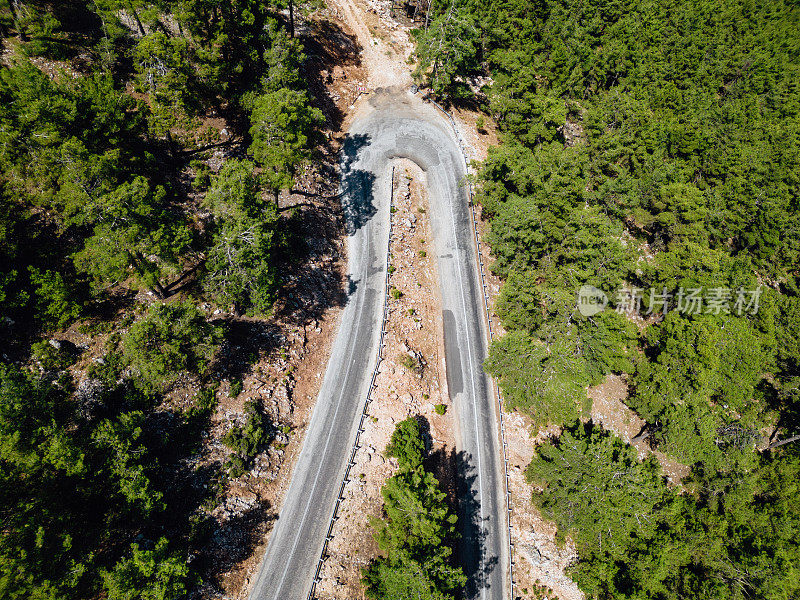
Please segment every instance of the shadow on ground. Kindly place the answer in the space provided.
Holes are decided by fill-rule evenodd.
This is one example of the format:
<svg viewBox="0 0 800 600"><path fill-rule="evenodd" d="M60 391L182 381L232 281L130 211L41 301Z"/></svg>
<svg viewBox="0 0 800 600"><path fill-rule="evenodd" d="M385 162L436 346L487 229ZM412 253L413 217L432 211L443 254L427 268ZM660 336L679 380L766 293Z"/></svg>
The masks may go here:
<svg viewBox="0 0 800 600"><path fill-rule="evenodd" d="M277 518L269 503L263 502L233 517L220 526L216 527L209 537L208 545L203 554L204 564L199 565L201 572L216 573L224 573L252 555L258 545L262 543L266 532ZM221 588L222 581L215 581L216 587Z"/></svg>
<svg viewBox="0 0 800 600"><path fill-rule="evenodd" d="M460 537L455 544L455 555L456 563L461 566L468 579L462 597L468 600L480 596L480 590L489 588L488 577L500 562L497 556L484 561L486 531L488 527L487 519L481 519L477 492L474 488L476 479L475 469L470 455L445 447L431 453L426 462L439 481L441 490L447 494L449 504L454 508L458 517L457 527ZM429 448L431 441L427 419L420 418L421 430Z"/></svg>
<svg viewBox="0 0 800 600"><path fill-rule="evenodd" d="M329 82L329 77L335 67L357 67L361 65L360 53L358 43L355 37L346 33L339 25L327 20L313 21L313 28L312 35L303 38L304 48L308 57L304 70L316 103L325 115L332 131L340 131L345 116L328 94L326 86Z"/></svg>
<svg viewBox="0 0 800 600"><path fill-rule="evenodd" d="M353 168L360 152L369 145L370 137L364 134L348 135L344 139L341 154L341 185L342 193L341 200L347 234L352 235L369 221L376 213L374 202L374 187L376 179L375 175L369 171Z"/></svg>
<svg viewBox="0 0 800 600"><path fill-rule="evenodd" d="M482 589L489 589L488 576L497 567L499 560L496 556L486 559L485 552L486 531L489 525L488 518L481 518L475 483L477 477L475 468L472 464L472 456L462 451L452 455L457 476L458 520L458 529L461 536L456 552L457 558L468 579L464 592L464 599L478 598Z"/></svg>

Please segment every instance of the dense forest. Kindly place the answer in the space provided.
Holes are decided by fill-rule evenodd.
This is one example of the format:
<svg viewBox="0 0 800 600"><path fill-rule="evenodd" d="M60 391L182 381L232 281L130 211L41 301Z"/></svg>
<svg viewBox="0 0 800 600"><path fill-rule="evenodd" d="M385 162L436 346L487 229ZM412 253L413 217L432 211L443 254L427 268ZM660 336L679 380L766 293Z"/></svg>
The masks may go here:
<svg viewBox="0 0 800 600"><path fill-rule="evenodd" d="M570 573L591 599L797 598L800 589L800 6L787 0L761 4L745 0L507 0L434 2L428 25L416 32L419 78L446 102L480 108L497 122L502 142L478 168L478 199L489 222L494 271L505 280L497 308L507 332L492 345L486 369L498 378L509 405L529 415L537 429L555 425L560 433L539 447L527 471L536 504L576 545L580 557ZM216 405L231 333L203 304L248 316L269 316L282 285L279 264L297 251L290 212L279 204L320 145L323 114L313 106L303 47L294 35L289 0L10 0L0 6L0 332L0 598L45 600L72 597L174 599L201 583L205 557L198 553L214 531L202 507L213 503L225 480L240 475L280 431L256 402L246 405L246 421L224 436L231 457L196 486L184 459L195 456ZM386 451L400 466L383 490L384 518L374 524L381 554L362 574L370 597L454 597L465 579L452 560L454 518L426 462L418 421L401 422ZM685 479L668 485L661 466L591 420L587 388L623 374L629 390L625 403L647 423L639 437L691 470ZM84 350L54 335L72 328L105 343L79 383L73 368ZM187 410L163 405L168 392L187 378L200 388ZM603 311L581 311L575 301L584 285L608 301ZM232 155L214 169L208 163L218 147ZM490 77L484 89L471 84L479 74Z"/></svg>
<svg viewBox="0 0 800 600"><path fill-rule="evenodd" d="M497 307L507 333L492 345L486 369L498 378L509 405L531 416L536 427L559 426L564 433L542 446L527 471L538 507L577 545L579 561L571 573L589 598L797 598L800 590L800 368L800 6L790 1L758 3L747 0L557 0L482 2L455 0L437 4L428 27L417 32L418 77L446 102L478 106L497 121L502 142L478 168L479 201L489 220L495 272L505 280ZM677 486L668 486L657 462L638 460L634 449L591 421L587 387L602 383L609 374L625 375L629 390L625 403L647 422L639 437L692 470ZM579 311L575 298L584 285L609 302L603 311ZM478 91L471 83L476 75L490 75L490 83Z"/></svg>
<svg viewBox="0 0 800 600"><path fill-rule="evenodd" d="M3 342L0 376L0 597L11 599L91 598L163 600L181 597L199 582L205 559L198 553L215 530L204 507L213 506L226 477L237 477L277 434L278 424L268 422L259 403L248 403L245 423L230 430L222 441L231 454L227 463L199 475L192 466L217 401L218 380L231 376L220 353L232 354L224 320L209 321L214 306L234 315L269 315L281 284L278 265L293 250L292 213L279 206L280 191L292 189L299 171L312 156L323 115L311 102L302 71L305 57L282 4L250 0L118 0L12 1L0 8L0 32L5 50L0 68L0 332ZM80 378L69 368L88 352L56 334L71 328L105 342ZM186 410L163 404L166 392L187 379L200 389ZM215 148L231 155L221 167L208 167ZM214 125L213 117L225 118L226 129Z"/></svg>

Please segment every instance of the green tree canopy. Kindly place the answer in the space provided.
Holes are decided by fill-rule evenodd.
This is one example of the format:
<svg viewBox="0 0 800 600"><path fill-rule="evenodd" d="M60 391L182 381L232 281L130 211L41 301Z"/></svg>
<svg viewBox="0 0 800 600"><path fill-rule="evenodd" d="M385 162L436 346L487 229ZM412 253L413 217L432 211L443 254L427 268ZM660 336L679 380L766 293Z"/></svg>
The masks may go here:
<svg viewBox="0 0 800 600"><path fill-rule="evenodd" d="M161 280L167 274L175 271L181 255L188 247L192 237L187 227L173 218L165 209L164 203L166 192L160 185L153 189L144 177L137 177L133 181L124 183L102 199L104 217L86 240L83 249L74 255L76 267L91 276L94 285L98 289L121 283L133 275L134 283L150 289L160 298L166 294Z"/></svg>
<svg viewBox="0 0 800 600"><path fill-rule="evenodd" d="M214 180L204 200L214 214L214 242L208 252L205 264L204 289L207 295L218 302L238 307L257 314L266 314L274 303L277 284L275 256L279 246L278 217L275 205L263 201L259 178L255 174L253 164L247 161L229 160Z"/></svg>
<svg viewBox="0 0 800 600"><path fill-rule="evenodd" d="M324 116L320 110L310 106L305 92L288 89L279 89L256 97L252 105L250 134L252 141L249 151L257 164L263 168L266 184L276 192L293 187L295 174L298 167L312 156L314 146L315 128L324 122Z"/></svg>
<svg viewBox="0 0 800 600"><path fill-rule="evenodd" d="M542 446L525 474L536 487L534 502L558 525L560 535L574 539L580 560L570 568L571 574L587 595L640 600L677 600L689 593L702 599L759 597L774 600L791 598L800 591L798 532L800 517L794 497L797 492L798 458L790 453L759 457L755 464L720 477L715 471L695 470L688 493L678 495L668 490L653 458L639 463L635 449L594 425L577 425L563 432L559 438Z"/></svg>
<svg viewBox="0 0 800 600"><path fill-rule="evenodd" d="M385 450L386 455L393 457L397 459L402 470L414 470L421 466L426 454L425 442L422 436L419 422L416 418L410 417L400 422L397 426Z"/></svg>
<svg viewBox="0 0 800 600"><path fill-rule="evenodd" d="M583 557L604 553L616 560L624 560L626 550L634 537L650 537L657 526L654 513L667 504L670 498L660 480L659 467L653 458L641 463L637 455L637 450L596 426L579 423L551 443L541 446L525 473L529 481L543 490L534 496L544 515L557 524L562 535L571 535Z"/></svg>
<svg viewBox="0 0 800 600"><path fill-rule="evenodd" d="M160 538L152 550L140 549L140 545L135 543L131 545L131 556L121 560L112 571L103 573L104 585L107 591L109 600L176 600L185 594L188 568L184 560L177 554L169 551L167 538Z"/></svg>
<svg viewBox="0 0 800 600"><path fill-rule="evenodd" d="M362 579L368 597L378 600L394 600L399 598L437 600L452 600L454 593L465 584L466 578L460 568L453 566L452 543L456 535L455 529L456 517L447 505L446 494L440 491L438 481L422 464L425 449L418 420L412 417L398 424L386 449L386 454L397 458L400 464L400 471L386 482L382 490L385 518L374 522L375 534L382 557L373 560L362 572Z"/></svg>
<svg viewBox="0 0 800 600"><path fill-rule="evenodd" d="M415 78L430 85L436 94L447 100L451 98L464 98L468 93L465 78L477 73L479 64L479 41L480 35L473 16L455 2L451 2L446 10L431 20L426 29L416 30L418 66L414 73Z"/></svg>
<svg viewBox="0 0 800 600"><path fill-rule="evenodd" d="M134 323L123 337L122 341L124 358L146 387L163 388L171 384L182 371L189 370L203 372L209 365L217 348L221 333L219 329L211 325L193 304L185 302L175 302L170 304L160 303L152 304L143 317Z"/></svg>

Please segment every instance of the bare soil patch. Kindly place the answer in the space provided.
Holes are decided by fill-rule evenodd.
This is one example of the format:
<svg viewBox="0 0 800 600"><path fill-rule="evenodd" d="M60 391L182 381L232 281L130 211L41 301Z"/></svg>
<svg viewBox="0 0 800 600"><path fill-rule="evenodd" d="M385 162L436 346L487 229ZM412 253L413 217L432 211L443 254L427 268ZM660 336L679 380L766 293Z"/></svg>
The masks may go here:
<svg viewBox="0 0 800 600"><path fill-rule="evenodd" d="M646 439L636 439L646 422L634 411L624 403L628 396L628 384L624 376L614 375L608 375L603 383L589 389L587 393L592 400L592 419L600 424L606 429L611 431L627 443L632 445L637 449L640 460L651 454L656 457L670 485L680 485L681 480L689 474L692 468L679 462L660 451L653 450Z"/></svg>

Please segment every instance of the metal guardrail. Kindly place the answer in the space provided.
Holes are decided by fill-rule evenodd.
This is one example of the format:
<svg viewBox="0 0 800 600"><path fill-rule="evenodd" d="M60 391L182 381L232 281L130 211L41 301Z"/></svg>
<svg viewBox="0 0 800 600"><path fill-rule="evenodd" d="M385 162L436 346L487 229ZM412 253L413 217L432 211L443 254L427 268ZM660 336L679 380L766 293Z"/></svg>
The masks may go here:
<svg viewBox="0 0 800 600"><path fill-rule="evenodd" d="M386 325L388 315L389 301L390 277L389 269L391 253L392 231L391 218L394 195L395 166L392 170L389 203L389 234L386 263L385 267L386 271L384 289L384 302L378 353L369 388L362 410L359 426L342 482L317 565L311 588L306 600L316 600L316 587L321 578L320 574L325 560L327 558L328 544L333 537L332 533L335 523L339 517L340 506L344 499L344 492L346 484L350 482L350 469L355 466L356 453L360 445L361 435L364 431L364 422L368 416L367 412L372 399L372 393L376 386L375 382L379 372L385 347L384 338L387 332Z"/></svg>
<svg viewBox="0 0 800 600"><path fill-rule="evenodd" d="M512 514L510 484L507 451L507 446L503 414L503 400L499 385L495 382L495 388L498 402L501 438L503 453L504 472L506 483L506 498L508 522L509 562L509 573L511 600L514 600L514 575L513 571L514 557L514 545L512 539L512 527L511 518ZM489 342L493 341L494 337L492 325L488 292L488 287L486 283L485 270L481 252L481 245L478 233L478 223L473 198L472 182L466 181L473 224L473 230L477 253L477 257L483 294L484 306L488 326ZM433 99L429 101L447 117L452 127L464 159L466 172L469 173L469 162L464 144L451 114Z"/></svg>

